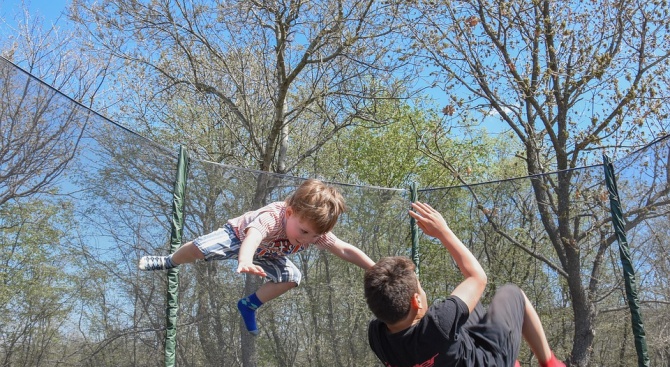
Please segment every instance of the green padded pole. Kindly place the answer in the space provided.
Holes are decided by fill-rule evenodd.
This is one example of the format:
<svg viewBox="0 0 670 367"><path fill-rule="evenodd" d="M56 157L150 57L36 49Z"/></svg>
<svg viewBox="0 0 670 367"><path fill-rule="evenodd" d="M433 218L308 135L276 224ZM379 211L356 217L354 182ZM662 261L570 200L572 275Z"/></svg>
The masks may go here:
<svg viewBox="0 0 670 367"><path fill-rule="evenodd" d="M412 217L410 217L411 239L411 257L415 265L415 270L417 277L420 275L420 260L418 248L419 236L418 226L415 219ZM418 200L418 194L417 187L416 183L412 183L410 187L410 201L413 203Z"/></svg>
<svg viewBox="0 0 670 367"><path fill-rule="evenodd" d="M649 367L649 360L645 336L646 335L642 318L637 291L634 269L632 263L628 243L626 237L623 217L621 205L615 178L613 165L609 157L603 155L606 183L609 195L612 219L613 224L619 245L619 250L625 281L625 287L626 295L631 314L632 326L639 367Z"/></svg>
<svg viewBox="0 0 670 367"><path fill-rule="evenodd" d="M173 192L172 216L170 246L169 253L172 254L181 246L184 218L184 201L189 161L187 151L183 146L180 147L177 172ZM175 366L176 352L176 332L178 305L179 266L167 271L167 293L166 316L165 364L166 367L171 367Z"/></svg>

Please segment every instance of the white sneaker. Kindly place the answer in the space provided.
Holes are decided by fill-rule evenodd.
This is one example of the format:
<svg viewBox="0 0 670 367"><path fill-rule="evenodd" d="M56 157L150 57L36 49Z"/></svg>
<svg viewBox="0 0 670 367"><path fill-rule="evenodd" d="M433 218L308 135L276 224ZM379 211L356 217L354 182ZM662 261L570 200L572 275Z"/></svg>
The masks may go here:
<svg viewBox="0 0 670 367"><path fill-rule="evenodd" d="M169 268L167 262L167 256L143 256L139 262L139 270L165 270Z"/></svg>

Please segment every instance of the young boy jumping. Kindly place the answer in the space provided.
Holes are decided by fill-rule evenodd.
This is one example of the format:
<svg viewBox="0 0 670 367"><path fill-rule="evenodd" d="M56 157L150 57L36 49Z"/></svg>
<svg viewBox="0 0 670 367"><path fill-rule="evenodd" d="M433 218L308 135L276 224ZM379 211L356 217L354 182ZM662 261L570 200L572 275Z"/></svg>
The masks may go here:
<svg viewBox="0 0 670 367"><path fill-rule="evenodd" d="M139 266L140 270L163 270L204 259L208 261L213 260L238 259L237 273L245 273L264 277L270 282L266 282L254 293L239 300L238 307L248 331L254 335L259 333L256 322L255 313L260 306L299 285L302 276L298 268L286 256L306 249L311 245L327 250L337 256L364 269L370 268L374 263L363 251L337 238L331 231L345 208L344 199L335 188L317 180L307 180L291 195L283 202L276 202L229 220L224 227L185 244L170 256L145 256L140 259Z"/></svg>
<svg viewBox="0 0 670 367"><path fill-rule="evenodd" d="M364 273L364 293L368 306L377 319L370 322L368 330L369 343L376 356L388 367L415 367L452 366L475 367L518 366L517 358L522 336L526 341L542 367L562 367L566 366L555 357L548 344L539 316L521 289L514 285L505 285L497 291L486 314L479 301L487 283L487 276L475 257L450 229L441 214L426 203L417 202L412 204L413 209L410 213L424 233L438 239L449 252L465 278L446 299L429 306L426 295L414 271L414 263L405 257L385 257Z"/></svg>

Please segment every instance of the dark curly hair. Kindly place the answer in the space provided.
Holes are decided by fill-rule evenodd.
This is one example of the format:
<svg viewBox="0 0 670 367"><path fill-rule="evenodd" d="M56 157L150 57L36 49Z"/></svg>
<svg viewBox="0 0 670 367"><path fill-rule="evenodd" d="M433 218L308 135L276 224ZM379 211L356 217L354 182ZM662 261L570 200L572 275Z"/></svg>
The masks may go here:
<svg viewBox="0 0 670 367"><path fill-rule="evenodd" d="M366 270L364 277L364 294L368 307L379 320L387 324L394 324L406 317L410 311L411 301L413 295L419 292L418 280L414 271L415 265L409 258L400 256L382 258L372 267Z"/></svg>

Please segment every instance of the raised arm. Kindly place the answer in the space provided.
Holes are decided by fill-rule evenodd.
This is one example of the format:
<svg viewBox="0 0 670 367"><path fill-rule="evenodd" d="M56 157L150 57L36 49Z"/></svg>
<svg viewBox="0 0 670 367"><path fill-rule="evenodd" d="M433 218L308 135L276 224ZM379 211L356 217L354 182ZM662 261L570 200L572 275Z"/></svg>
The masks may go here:
<svg viewBox="0 0 670 367"><path fill-rule="evenodd" d="M448 251L458 266L465 279L455 288L451 294L458 297L466 303L471 312L479 301L487 283L487 276L480 264L470 251L453 232L449 227L441 214L426 203L416 202L411 204L414 210L408 213L416 220L419 227L427 235L437 238Z"/></svg>

